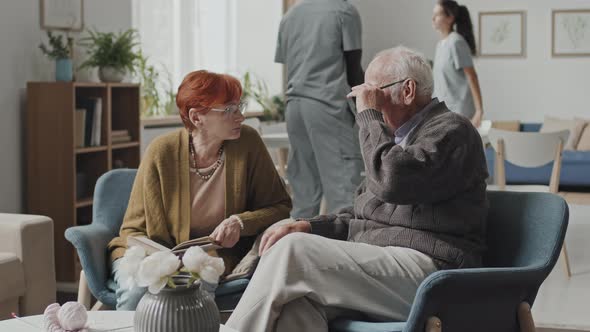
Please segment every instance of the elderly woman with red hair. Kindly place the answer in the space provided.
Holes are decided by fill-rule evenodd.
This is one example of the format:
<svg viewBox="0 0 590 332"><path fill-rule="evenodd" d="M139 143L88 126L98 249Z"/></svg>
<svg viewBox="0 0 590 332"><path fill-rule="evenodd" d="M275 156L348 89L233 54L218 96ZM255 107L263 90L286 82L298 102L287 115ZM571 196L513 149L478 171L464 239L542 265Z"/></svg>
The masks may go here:
<svg viewBox="0 0 590 332"><path fill-rule="evenodd" d="M109 251L113 264L113 275L116 282L120 283L120 260L126 249L126 241L129 236L145 236L168 247L172 247L190 239L209 235L225 248L217 251L226 263L226 272L230 272L251 248L255 238L273 223L289 217L291 200L260 137L255 130L242 124L244 105L241 101L242 88L238 80L231 76L201 70L189 73L184 79L178 90L176 101L185 128L159 137L151 143L144 156L139 167L119 236L110 242ZM145 288L124 289L118 286L117 295L117 310L133 310L145 292Z"/></svg>

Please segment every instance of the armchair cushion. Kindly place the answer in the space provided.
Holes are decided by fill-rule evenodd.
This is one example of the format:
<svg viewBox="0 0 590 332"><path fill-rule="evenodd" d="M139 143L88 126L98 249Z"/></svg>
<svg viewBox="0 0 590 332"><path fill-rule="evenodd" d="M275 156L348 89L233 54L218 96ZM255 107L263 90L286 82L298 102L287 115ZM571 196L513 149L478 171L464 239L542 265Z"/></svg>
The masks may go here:
<svg viewBox="0 0 590 332"><path fill-rule="evenodd" d="M13 214L0 214L0 252L8 252L16 256L22 265L22 269L25 292L19 300L19 311L21 315L27 315L42 314L47 305L56 301L56 288L54 254L53 222L49 217L35 215ZM5 278L0 278L4 282Z"/></svg>
<svg viewBox="0 0 590 332"><path fill-rule="evenodd" d="M548 132L554 132L562 130L570 130L570 135L567 142L564 143L564 150L575 150L583 130L586 125L585 121L581 119L561 119L549 116L545 116L544 122L540 130L541 133Z"/></svg>
<svg viewBox="0 0 590 332"><path fill-rule="evenodd" d="M582 151L590 151L590 124L587 124L584 130L581 135L575 150Z"/></svg>
<svg viewBox="0 0 590 332"><path fill-rule="evenodd" d="M22 297L25 293L25 284L23 267L19 258L14 253L0 252L0 281L0 303L8 299ZM1 316L4 313L0 313ZM5 317L0 317L1 319Z"/></svg>

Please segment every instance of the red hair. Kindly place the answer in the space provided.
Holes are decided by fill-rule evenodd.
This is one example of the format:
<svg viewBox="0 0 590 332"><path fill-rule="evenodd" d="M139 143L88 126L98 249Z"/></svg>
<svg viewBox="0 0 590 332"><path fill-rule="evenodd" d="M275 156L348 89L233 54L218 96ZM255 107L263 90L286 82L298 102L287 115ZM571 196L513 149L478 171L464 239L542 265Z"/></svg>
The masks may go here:
<svg viewBox="0 0 590 332"><path fill-rule="evenodd" d="M242 94L242 87L240 83L237 79L230 75L213 73L205 70L194 71L186 75L179 87L176 98L176 103L179 110L182 121L187 129L194 128L189 118L189 110L192 108L204 113L208 112L213 105L222 105L232 101L239 100Z"/></svg>

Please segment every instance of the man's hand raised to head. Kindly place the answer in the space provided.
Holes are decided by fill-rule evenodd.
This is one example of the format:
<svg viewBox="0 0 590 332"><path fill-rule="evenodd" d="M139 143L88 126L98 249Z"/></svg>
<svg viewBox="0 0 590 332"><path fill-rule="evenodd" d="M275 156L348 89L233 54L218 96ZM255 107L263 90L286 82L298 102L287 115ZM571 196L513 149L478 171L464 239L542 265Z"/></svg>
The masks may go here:
<svg viewBox="0 0 590 332"><path fill-rule="evenodd" d="M300 232L311 233L311 225L308 221L300 220L293 223L276 227L272 227L267 230L263 235L261 241L259 249L259 256L261 256L269 249L278 241L285 236L291 233Z"/></svg>
<svg viewBox="0 0 590 332"><path fill-rule="evenodd" d="M386 92L375 85L365 83L363 84L352 87L352 91L347 95L347 98L356 98L356 108L359 113L365 110L370 109L381 110L381 106L385 103L387 96Z"/></svg>

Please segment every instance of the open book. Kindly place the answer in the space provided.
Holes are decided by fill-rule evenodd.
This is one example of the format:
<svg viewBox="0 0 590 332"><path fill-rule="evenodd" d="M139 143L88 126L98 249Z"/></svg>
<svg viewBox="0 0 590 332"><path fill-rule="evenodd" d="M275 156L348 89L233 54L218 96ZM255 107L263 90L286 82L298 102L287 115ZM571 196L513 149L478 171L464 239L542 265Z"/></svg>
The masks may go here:
<svg viewBox="0 0 590 332"><path fill-rule="evenodd" d="M146 252L148 256L159 251L171 251L180 256L189 248L193 246L199 246L211 256L218 256L216 250L224 248L217 244L208 236L197 238L183 242L170 249L144 236L139 237L129 236L127 239L127 246L141 246ZM257 249L249 253L242 259L230 274L221 277L219 283L224 283L233 280L243 278L250 278L254 272L259 259Z"/></svg>
<svg viewBox="0 0 590 332"><path fill-rule="evenodd" d="M193 246L198 246L205 251L210 254L216 255L215 250L223 248L217 244L208 236L193 239L183 242L172 248L168 248L144 236L140 237L129 236L127 239L127 246L139 246L145 249L146 253L149 255L155 252L162 251L171 251L176 254L180 254L184 253L187 249Z"/></svg>

